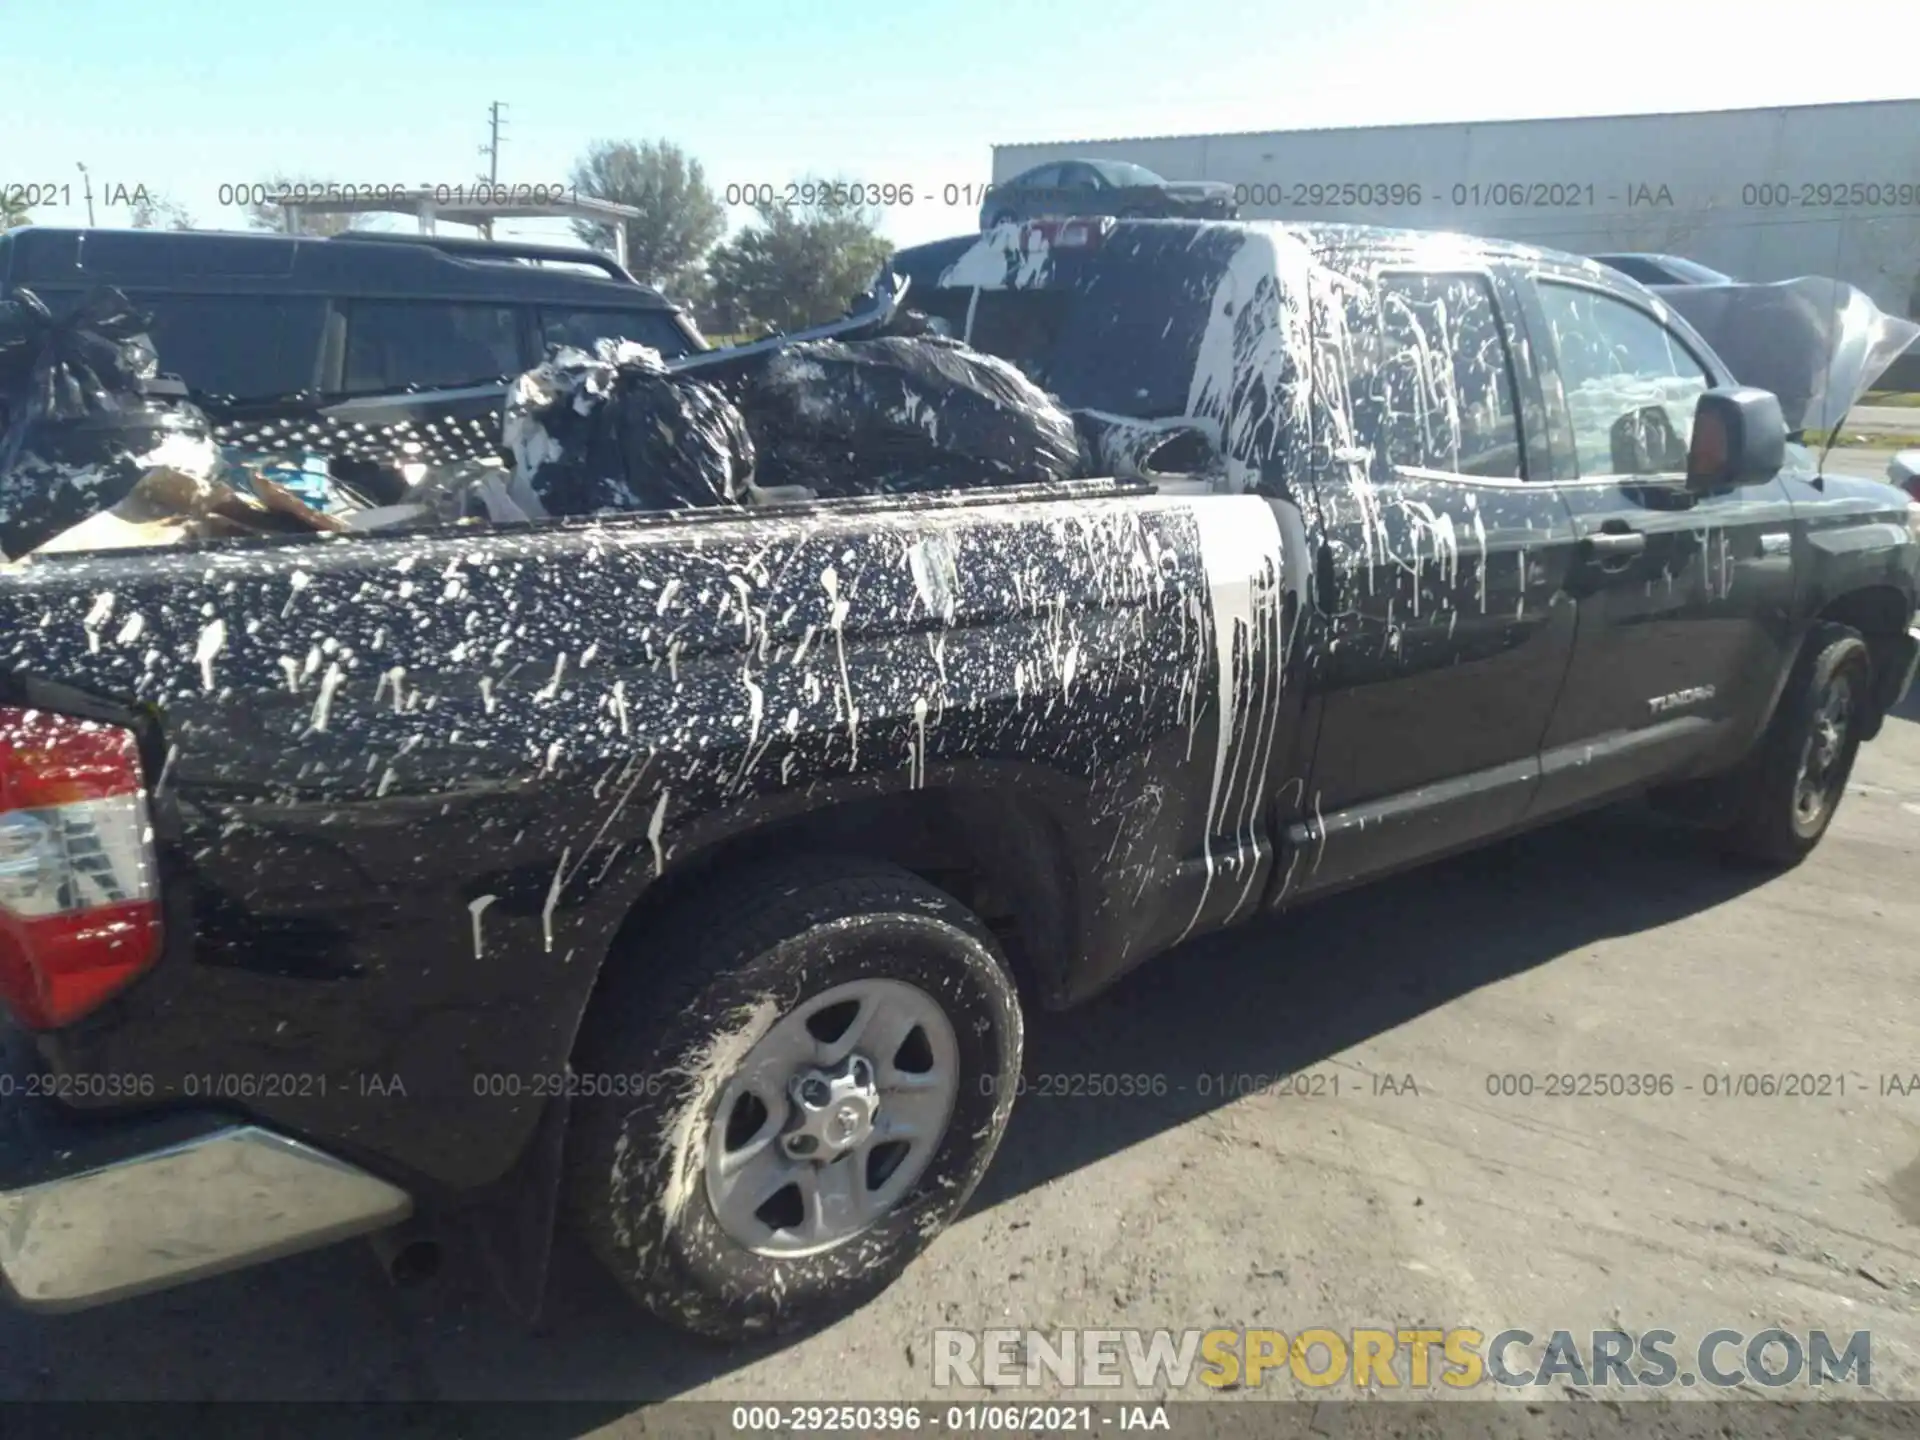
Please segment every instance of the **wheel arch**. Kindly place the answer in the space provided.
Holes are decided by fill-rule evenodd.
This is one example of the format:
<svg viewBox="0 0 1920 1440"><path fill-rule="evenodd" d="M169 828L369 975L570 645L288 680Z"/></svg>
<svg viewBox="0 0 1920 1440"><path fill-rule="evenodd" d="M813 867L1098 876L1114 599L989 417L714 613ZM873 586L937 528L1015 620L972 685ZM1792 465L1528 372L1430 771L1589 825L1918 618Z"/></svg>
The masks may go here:
<svg viewBox="0 0 1920 1440"><path fill-rule="evenodd" d="M891 862L946 891L981 918L1000 942L1019 983L1024 1001L1054 1006L1065 993L1072 964L1082 888L1071 859L1067 826L1047 801L1020 790L955 784L831 800L780 820L712 840L691 851L676 853L665 874L642 892L625 914L602 960L602 967L657 919L708 884L718 874L770 865L793 856L839 854L855 859Z"/></svg>
<svg viewBox="0 0 1920 1440"><path fill-rule="evenodd" d="M1829 597L1799 625L1784 665L1779 669L1753 731L1754 744L1765 734L1779 708L1797 666L1808 646L1814 644L1824 625L1839 624L1857 631L1866 643L1876 675L1883 673L1906 638L1915 606L1912 597L1898 586L1883 583L1857 587ZM1862 738L1869 741L1879 730L1885 714L1877 705L1870 714Z"/></svg>
<svg viewBox="0 0 1920 1440"><path fill-rule="evenodd" d="M1828 600L1813 618L1814 628L1823 623L1842 624L1860 633L1867 646L1875 675L1875 702L1862 729L1862 740L1871 740L1879 732L1886 714L1880 699L1880 677L1897 664L1914 614L1914 599L1905 591L1891 584L1876 584L1847 591Z"/></svg>

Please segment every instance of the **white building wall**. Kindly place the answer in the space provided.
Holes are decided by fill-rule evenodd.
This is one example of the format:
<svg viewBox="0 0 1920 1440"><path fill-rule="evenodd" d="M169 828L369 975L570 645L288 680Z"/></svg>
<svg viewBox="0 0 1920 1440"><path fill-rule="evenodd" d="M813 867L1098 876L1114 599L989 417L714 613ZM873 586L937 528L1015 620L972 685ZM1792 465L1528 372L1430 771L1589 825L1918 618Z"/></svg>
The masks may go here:
<svg viewBox="0 0 1920 1440"><path fill-rule="evenodd" d="M993 179L1000 182L1044 160L1079 158L1129 159L1173 179L1218 179L1238 186L1245 218L1346 221L1456 231L1585 253L1634 250L1676 253L1751 281L1772 281L1808 274L1835 275L1857 285L1893 314L1920 313L1920 99L1705 113L1145 138L995 146Z"/></svg>

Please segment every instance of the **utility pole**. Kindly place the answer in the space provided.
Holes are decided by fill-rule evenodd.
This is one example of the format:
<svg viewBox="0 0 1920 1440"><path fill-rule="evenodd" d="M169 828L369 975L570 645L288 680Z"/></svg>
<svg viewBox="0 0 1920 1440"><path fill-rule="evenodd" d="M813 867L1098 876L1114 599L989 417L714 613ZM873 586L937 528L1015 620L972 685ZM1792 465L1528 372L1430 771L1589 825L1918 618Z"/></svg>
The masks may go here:
<svg viewBox="0 0 1920 1440"><path fill-rule="evenodd" d="M95 218L90 178L87 168L84 163L77 162L77 167L83 176L84 193L88 211L88 222L89 228L95 228Z"/></svg>
<svg viewBox="0 0 1920 1440"><path fill-rule="evenodd" d="M502 102L495 101L489 106L490 122L490 141L479 152L489 158L488 180L490 185L498 186L499 153L502 128L502 112L508 107ZM481 231L490 242L493 238L493 226L490 220L483 224Z"/></svg>
<svg viewBox="0 0 1920 1440"><path fill-rule="evenodd" d="M495 101L490 106L490 142L485 152L490 156L490 168L489 179L491 183L498 184L499 150L502 126L502 112L508 107L502 102Z"/></svg>

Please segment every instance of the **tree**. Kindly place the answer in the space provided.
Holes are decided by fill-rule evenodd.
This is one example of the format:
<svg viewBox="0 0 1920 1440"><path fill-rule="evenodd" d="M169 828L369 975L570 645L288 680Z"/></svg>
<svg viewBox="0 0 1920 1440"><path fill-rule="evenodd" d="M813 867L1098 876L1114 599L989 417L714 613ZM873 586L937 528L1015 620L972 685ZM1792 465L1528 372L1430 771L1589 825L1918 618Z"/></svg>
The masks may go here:
<svg viewBox="0 0 1920 1440"><path fill-rule="evenodd" d="M24 226L32 222L23 194L16 192L9 193L4 186L0 186L0 232Z"/></svg>
<svg viewBox="0 0 1920 1440"><path fill-rule="evenodd" d="M725 212L706 180L703 166L670 141L638 142L597 141L574 167L571 182L581 196L635 207L641 214L624 222L628 268L643 282L688 295L698 288L700 263L725 231ZM583 242L606 253L615 251L613 223L575 220L574 230Z"/></svg>
<svg viewBox="0 0 1920 1440"><path fill-rule="evenodd" d="M375 217L371 215L305 212L300 215L295 233L325 237L370 227ZM243 206L249 223L254 228L278 232L286 230L285 212L275 200L268 198ZM252 188L256 194L263 193L268 197L275 197L304 185L309 193L324 192L327 181L303 180L277 174Z"/></svg>
<svg viewBox="0 0 1920 1440"><path fill-rule="evenodd" d="M715 251L708 264L714 287L714 326L723 332L740 333L765 327L785 332L838 317L867 289L893 248L878 232L878 210L848 201L848 182L807 180L797 188L805 203L757 205L758 222Z"/></svg>
<svg viewBox="0 0 1920 1440"><path fill-rule="evenodd" d="M193 219L184 208L160 193L138 199L133 205L132 228L159 228L177 231L188 231L195 228Z"/></svg>

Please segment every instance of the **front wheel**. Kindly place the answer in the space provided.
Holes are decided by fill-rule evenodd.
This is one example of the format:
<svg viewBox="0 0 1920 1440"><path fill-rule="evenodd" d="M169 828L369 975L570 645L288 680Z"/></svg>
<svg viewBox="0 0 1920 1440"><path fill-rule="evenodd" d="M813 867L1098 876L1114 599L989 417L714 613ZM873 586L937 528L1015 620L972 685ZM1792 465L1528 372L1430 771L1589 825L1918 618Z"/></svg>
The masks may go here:
<svg viewBox="0 0 1920 1440"><path fill-rule="evenodd" d="M1850 628L1829 623L1811 636L1750 767L1739 773L1736 810L1721 839L1733 857L1781 867L1796 865L1809 854L1827 830L1846 789L1872 702L1873 661L1863 638Z"/></svg>
<svg viewBox="0 0 1920 1440"><path fill-rule="evenodd" d="M624 966L595 1000L579 1048L582 1072L658 1076L641 1094L577 1101L569 1144L567 1207L596 1255L635 1298L663 1319L699 1334L732 1340L812 1328L851 1312L885 1289L964 1205L991 1161L1009 1118L1021 1059L1023 1026L1015 988L990 933L952 897L894 866L812 861L761 874L742 901L739 876L720 894L689 898L646 944L608 962Z"/></svg>

